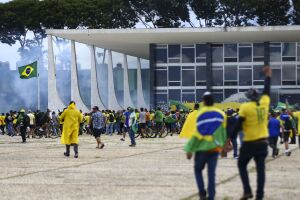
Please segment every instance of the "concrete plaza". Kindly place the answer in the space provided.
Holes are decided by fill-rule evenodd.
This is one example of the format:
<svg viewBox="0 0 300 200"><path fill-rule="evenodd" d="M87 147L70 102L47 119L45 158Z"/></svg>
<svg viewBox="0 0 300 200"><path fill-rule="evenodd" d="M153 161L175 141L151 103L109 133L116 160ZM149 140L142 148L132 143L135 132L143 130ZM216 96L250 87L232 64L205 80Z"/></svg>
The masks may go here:
<svg viewBox="0 0 300 200"><path fill-rule="evenodd" d="M185 141L174 136L161 139L138 139L136 148L128 148L129 141L121 142L119 136L104 136L103 140L106 145L103 150L95 149L95 142L93 138L85 135L80 137L79 155L78 159L73 158L73 151L70 158L63 157L64 146L59 144L59 139L29 139L27 144L20 144L21 138L17 137L0 136L0 199L28 200L51 199L68 199L72 200L83 199L143 199L147 200L174 199L198 199L196 186L193 174L193 161L186 160L182 147ZM280 156L276 159L268 158L267 165L266 199L299 199L300 195L298 188L300 181L300 151L295 146L291 157ZM243 192L236 165L231 153L229 158L219 160L217 174L217 199L237 199ZM251 182L255 192L255 170L253 162L249 165Z"/></svg>

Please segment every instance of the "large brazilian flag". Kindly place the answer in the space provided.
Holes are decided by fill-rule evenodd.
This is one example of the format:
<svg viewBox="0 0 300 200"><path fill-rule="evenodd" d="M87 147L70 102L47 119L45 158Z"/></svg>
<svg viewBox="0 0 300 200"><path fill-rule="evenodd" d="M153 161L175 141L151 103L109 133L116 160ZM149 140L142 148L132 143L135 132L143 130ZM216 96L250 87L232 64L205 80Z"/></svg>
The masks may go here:
<svg viewBox="0 0 300 200"><path fill-rule="evenodd" d="M38 75L37 70L37 61L34 62L30 64L19 67L18 69L20 76L21 79L29 79L35 77L39 76Z"/></svg>

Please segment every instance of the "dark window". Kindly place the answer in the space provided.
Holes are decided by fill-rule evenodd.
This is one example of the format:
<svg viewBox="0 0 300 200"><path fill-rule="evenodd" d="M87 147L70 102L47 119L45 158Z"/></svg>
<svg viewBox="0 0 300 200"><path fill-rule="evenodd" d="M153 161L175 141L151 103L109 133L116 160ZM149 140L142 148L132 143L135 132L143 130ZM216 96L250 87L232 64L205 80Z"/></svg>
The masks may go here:
<svg viewBox="0 0 300 200"><path fill-rule="evenodd" d="M240 47L239 50L239 62L252 62L252 48L250 47Z"/></svg>
<svg viewBox="0 0 300 200"><path fill-rule="evenodd" d="M263 66L261 65L254 65L253 68L253 79L256 80L264 80Z"/></svg>
<svg viewBox="0 0 300 200"><path fill-rule="evenodd" d="M228 57L235 58L237 57L237 44L224 44L224 57Z"/></svg>
<svg viewBox="0 0 300 200"><path fill-rule="evenodd" d="M199 81L206 80L206 66L196 66L196 80Z"/></svg>
<svg viewBox="0 0 300 200"><path fill-rule="evenodd" d="M284 56L295 57L296 55L296 43L283 43L282 48L283 48L282 51L282 56Z"/></svg>
<svg viewBox="0 0 300 200"><path fill-rule="evenodd" d="M300 69L297 69L297 84L300 85Z"/></svg>
<svg viewBox="0 0 300 200"><path fill-rule="evenodd" d="M181 101L181 90L179 89L169 89L169 100L172 100Z"/></svg>
<svg viewBox="0 0 300 200"><path fill-rule="evenodd" d="M237 62L237 58L224 58L224 62Z"/></svg>
<svg viewBox="0 0 300 200"><path fill-rule="evenodd" d="M216 86L223 86L223 70L213 70L213 77L212 75L213 79L213 85Z"/></svg>
<svg viewBox="0 0 300 200"><path fill-rule="evenodd" d="M236 89L226 89L224 90L225 96L225 98L227 98L234 94L238 93L238 90Z"/></svg>
<svg viewBox="0 0 300 200"><path fill-rule="evenodd" d="M195 102L195 94L182 94L182 102Z"/></svg>
<svg viewBox="0 0 300 200"><path fill-rule="evenodd" d="M206 57L206 44L196 44L196 57Z"/></svg>
<svg viewBox="0 0 300 200"><path fill-rule="evenodd" d="M155 49L155 62L158 63L167 63L167 49Z"/></svg>
<svg viewBox="0 0 300 200"><path fill-rule="evenodd" d="M169 66L168 69L169 67L168 73L169 77L169 81L181 81L181 67L179 66Z"/></svg>
<svg viewBox="0 0 300 200"><path fill-rule="evenodd" d="M193 70L182 70L182 86L195 86L195 71Z"/></svg>
<svg viewBox="0 0 300 200"><path fill-rule="evenodd" d="M202 100L202 98L203 94L207 91L204 89L197 89L196 92L196 102L201 102Z"/></svg>
<svg viewBox="0 0 300 200"><path fill-rule="evenodd" d="M264 57L264 43L254 43L253 46L253 57Z"/></svg>
<svg viewBox="0 0 300 200"><path fill-rule="evenodd" d="M171 58L180 58L180 45L168 45L168 57Z"/></svg>
<svg viewBox="0 0 300 200"><path fill-rule="evenodd" d="M225 74L225 80L237 80L237 66L224 66Z"/></svg>
<svg viewBox="0 0 300 200"><path fill-rule="evenodd" d="M155 70L155 84L156 82L155 86L159 87L160 86L167 86L167 70Z"/></svg>
<svg viewBox="0 0 300 200"><path fill-rule="evenodd" d="M272 81L272 85L281 85L281 69L273 69L272 72L272 79L271 79Z"/></svg>
<svg viewBox="0 0 300 200"><path fill-rule="evenodd" d="M270 47L270 61L275 62L280 62L281 60L281 47Z"/></svg>
<svg viewBox="0 0 300 200"><path fill-rule="evenodd" d="M300 61L300 46L297 46L297 61ZM299 42L299 44L300 44L300 43Z"/></svg>
<svg viewBox="0 0 300 200"><path fill-rule="evenodd" d="M195 61L195 48L182 48L182 63L194 63Z"/></svg>
<svg viewBox="0 0 300 200"><path fill-rule="evenodd" d="M224 81L224 85L227 86L231 86L238 85L237 82L238 81Z"/></svg>
<svg viewBox="0 0 300 200"><path fill-rule="evenodd" d="M169 82L169 86L180 86L181 82Z"/></svg>
<svg viewBox="0 0 300 200"><path fill-rule="evenodd" d="M294 65L282 65L282 80L285 81L292 81L296 80L296 66Z"/></svg>
<svg viewBox="0 0 300 200"><path fill-rule="evenodd" d="M212 45L212 62L216 63L221 62L223 62L223 45Z"/></svg>
<svg viewBox="0 0 300 200"><path fill-rule="evenodd" d="M252 85L252 70L250 69L240 69L239 72L239 85L245 86L250 85Z"/></svg>
<svg viewBox="0 0 300 200"><path fill-rule="evenodd" d="M167 103L168 97L167 99L167 94L156 94L156 103L160 103L159 104L163 103Z"/></svg>

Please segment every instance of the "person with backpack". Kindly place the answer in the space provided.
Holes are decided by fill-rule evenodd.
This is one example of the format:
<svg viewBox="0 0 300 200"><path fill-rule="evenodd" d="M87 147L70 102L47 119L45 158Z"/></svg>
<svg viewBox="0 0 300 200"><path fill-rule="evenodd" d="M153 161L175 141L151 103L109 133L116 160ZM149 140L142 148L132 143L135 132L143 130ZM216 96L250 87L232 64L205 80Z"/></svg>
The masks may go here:
<svg viewBox="0 0 300 200"><path fill-rule="evenodd" d="M281 115L278 118L282 127L282 134L283 140L285 147L285 154L286 156L290 156L291 154L291 152L289 148L289 141L290 135L292 132L293 126L292 121L292 117L288 114L287 110L283 108L282 111Z"/></svg>
<svg viewBox="0 0 300 200"><path fill-rule="evenodd" d="M30 118L25 114L25 110L23 109L21 109L18 116L17 121L17 125L21 126L20 127L20 131L22 139L22 143L26 143L26 135L27 127L29 127L30 123Z"/></svg>

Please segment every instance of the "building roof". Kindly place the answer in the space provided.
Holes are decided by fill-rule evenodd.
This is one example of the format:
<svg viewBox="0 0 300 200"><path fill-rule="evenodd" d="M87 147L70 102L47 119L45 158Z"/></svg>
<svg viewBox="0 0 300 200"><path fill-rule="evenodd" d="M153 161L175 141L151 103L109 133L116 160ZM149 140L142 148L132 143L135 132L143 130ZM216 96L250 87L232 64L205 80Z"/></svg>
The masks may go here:
<svg viewBox="0 0 300 200"><path fill-rule="evenodd" d="M87 44L109 49L130 55L147 59L149 59L149 44L153 43L166 44L188 44L212 42L212 43L225 42L263 42L267 41L274 42L293 42L300 41L300 26L260 26L258 27L240 27L218 28L167 28L145 29L48 29L47 34Z"/></svg>

